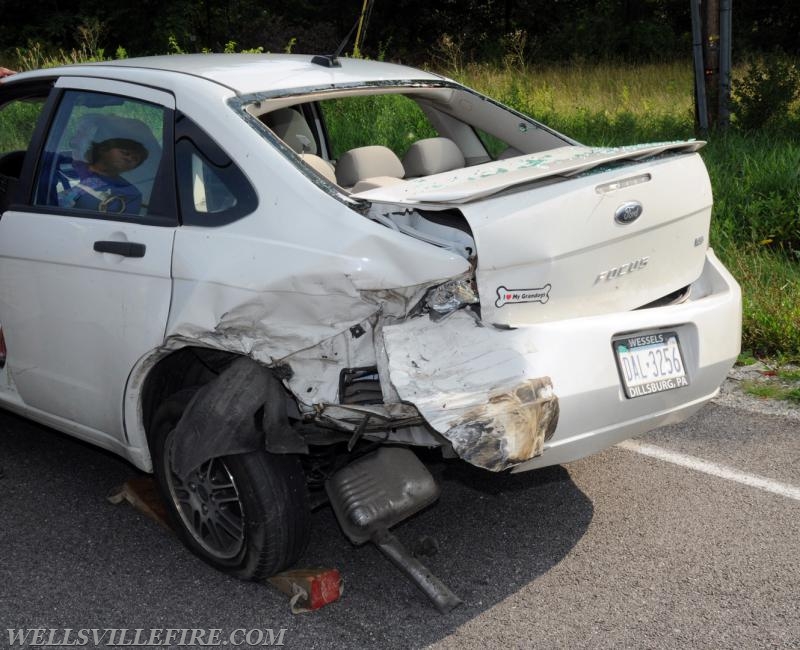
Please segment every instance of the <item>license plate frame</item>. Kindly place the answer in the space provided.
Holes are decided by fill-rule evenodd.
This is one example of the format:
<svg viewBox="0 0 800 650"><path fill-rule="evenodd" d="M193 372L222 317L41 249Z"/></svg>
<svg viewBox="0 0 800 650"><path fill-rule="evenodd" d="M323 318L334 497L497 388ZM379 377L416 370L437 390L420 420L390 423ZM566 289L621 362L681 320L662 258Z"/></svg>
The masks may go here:
<svg viewBox="0 0 800 650"><path fill-rule="evenodd" d="M665 392L688 386L689 378L686 372L685 359L678 334L675 330L639 331L612 338L612 346L623 390L628 400Z"/></svg>

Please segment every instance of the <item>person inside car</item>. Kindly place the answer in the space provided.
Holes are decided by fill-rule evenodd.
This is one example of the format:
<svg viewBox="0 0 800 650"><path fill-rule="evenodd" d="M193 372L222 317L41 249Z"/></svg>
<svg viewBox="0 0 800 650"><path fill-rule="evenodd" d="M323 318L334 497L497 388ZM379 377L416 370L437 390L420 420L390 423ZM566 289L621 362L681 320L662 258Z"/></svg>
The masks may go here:
<svg viewBox="0 0 800 650"><path fill-rule="evenodd" d="M84 209L117 214L138 214L141 207L141 194L137 188L121 176L124 172L131 171L143 163L148 157L148 151L140 142L126 138L110 138L100 142L93 143L89 149L86 164L74 160L73 165L79 176L79 182L58 195L58 200L61 207Z"/></svg>

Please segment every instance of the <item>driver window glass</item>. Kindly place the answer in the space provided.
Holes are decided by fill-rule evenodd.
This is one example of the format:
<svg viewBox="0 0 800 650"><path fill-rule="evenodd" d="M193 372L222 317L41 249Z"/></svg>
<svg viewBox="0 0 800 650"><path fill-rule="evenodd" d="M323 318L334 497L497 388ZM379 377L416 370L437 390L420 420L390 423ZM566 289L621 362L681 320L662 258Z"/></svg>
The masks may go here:
<svg viewBox="0 0 800 650"><path fill-rule="evenodd" d="M135 217L149 215L149 205L163 152L163 137L166 109L157 105L118 96L86 91L67 91L63 97L48 135L38 174L35 195L36 205L57 207L97 214Z"/></svg>

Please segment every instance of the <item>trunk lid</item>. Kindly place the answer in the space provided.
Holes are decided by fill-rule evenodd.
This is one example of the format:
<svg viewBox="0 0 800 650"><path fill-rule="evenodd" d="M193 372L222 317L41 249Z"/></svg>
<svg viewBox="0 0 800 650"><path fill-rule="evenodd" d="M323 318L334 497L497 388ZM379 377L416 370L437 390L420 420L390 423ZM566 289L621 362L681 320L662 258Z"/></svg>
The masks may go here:
<svg viewBox="0 0 800 650"><path fill-rule="evenodd" d="M483 320L488 322L511 326L634 309L646 305L690 284L702 271L707 245L712 201L711 188L705 166L696 151L703 143L693 142L597 150L583 147L567 147L541 154L492 163L371 190L359 196L384 203L414 204L425 210L458 207L471 228L477 250L476 276ZM534 163L546 157L547 163Z"/></svg>

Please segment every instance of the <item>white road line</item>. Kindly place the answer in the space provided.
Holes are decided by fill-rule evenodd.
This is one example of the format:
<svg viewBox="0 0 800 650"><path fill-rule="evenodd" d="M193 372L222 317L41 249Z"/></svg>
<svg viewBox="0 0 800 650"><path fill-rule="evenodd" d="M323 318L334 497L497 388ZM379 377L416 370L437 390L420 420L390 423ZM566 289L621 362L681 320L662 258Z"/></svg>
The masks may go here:
<svg viewBox="0 0 800 650"><path fill-rule="evenodd" d="M800 488L792 485L776 481L756 475L750 474L722 465L691 456L632 440L627 440L617 444L618 447L680 466L759 489L765 491L800 501Z"/></svg>

